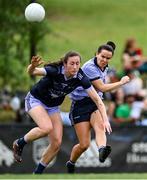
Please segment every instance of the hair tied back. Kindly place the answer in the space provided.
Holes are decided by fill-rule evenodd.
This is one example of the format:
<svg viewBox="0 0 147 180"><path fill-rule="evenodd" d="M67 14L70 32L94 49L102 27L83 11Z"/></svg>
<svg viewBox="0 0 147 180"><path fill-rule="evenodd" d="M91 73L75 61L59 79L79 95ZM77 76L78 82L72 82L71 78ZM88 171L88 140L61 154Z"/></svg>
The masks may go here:
<svg viewBox="0 0 147 180"><path fill-rule="evenodd" d="M108 41L107 44L108 45L112 47L113 49L114 51L116 47L116 46L114 42L110 41Z"/></svg>

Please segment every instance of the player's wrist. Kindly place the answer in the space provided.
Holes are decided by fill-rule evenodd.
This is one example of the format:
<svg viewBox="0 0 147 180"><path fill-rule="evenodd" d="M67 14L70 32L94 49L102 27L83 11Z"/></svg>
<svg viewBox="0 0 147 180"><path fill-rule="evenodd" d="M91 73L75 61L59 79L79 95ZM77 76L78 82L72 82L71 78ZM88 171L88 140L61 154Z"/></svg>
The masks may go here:
<svg viewBox="0 0 147 180"><path fill-rule="evenodd" d="M30 68L33 69L35 69L36 66L34 64L30 64Z"/></svg>

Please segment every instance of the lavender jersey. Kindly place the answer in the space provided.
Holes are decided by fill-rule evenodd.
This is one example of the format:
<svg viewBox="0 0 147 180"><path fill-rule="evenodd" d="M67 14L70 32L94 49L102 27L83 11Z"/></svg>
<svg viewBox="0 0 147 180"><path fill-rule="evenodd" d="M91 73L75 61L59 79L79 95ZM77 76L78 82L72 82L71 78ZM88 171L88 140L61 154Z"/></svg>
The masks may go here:
<svg viewBox="0 0 147 180"><path fill-rule="evenodd" d="M93 80L101 79L105 84L107 72L108 70L108 66L102 71L98 65L97 62L97 58L95 58L97 57L93 58L86 62L82 67L83 68L81 68L86 75L90 80L91 81L95 81ZM84 98L84 97L88 97L88 95L86 91L80 86L81 87L76 88L71 94L70 92L70 97L71 99L77 101L75 100L80 100ZM98 93L101 98L103 98L103 92L97 90Z"/></svg>

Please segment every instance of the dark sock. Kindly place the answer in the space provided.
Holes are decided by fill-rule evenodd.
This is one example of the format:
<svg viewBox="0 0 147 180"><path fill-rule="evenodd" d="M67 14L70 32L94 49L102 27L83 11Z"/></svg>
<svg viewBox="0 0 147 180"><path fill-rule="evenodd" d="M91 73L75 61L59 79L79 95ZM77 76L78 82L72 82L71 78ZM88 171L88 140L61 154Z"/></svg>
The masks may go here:
<svg viewBox="0 0 147 180"><path fill-rule="evenodd" d="M18 139L17 143L20 147L20 148L24 149L23 148L27 143L24 138L25 137Z"/></svg>
<svg viewBox="0 0 147 180"><path fill-rule="evenodd" d="M46 165L40 162L36 168L34 172L34 174L42 174L44 170L46 167Z"/></svg>
<svg viewBox="0 0 147 180"><path fill-rule="evenodd" d="M102 149L106 146L100 146L98 149L98 151L102 151L100 150Z"/></svg>
<svg viewBox="0 0 147 180"><path fill-rule="evenodd" d="M69 161L71 165L75 165L75 162L74 162L70 160Z"/></svg>
<svg viewBox="0 0 147 180"><path fill-rule="evenodd" d="M74 162L70 160L69 161L68 160L66 164L67 170L67 172L70 173L74 173L75 171L75 162Z"/></svg>

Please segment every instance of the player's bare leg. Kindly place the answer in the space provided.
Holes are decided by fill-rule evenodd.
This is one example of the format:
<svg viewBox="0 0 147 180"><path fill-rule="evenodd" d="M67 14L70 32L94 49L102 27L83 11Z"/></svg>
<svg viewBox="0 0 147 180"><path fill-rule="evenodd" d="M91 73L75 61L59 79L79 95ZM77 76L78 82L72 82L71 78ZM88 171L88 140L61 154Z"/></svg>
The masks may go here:
<svg viewBox="0 0 147 180"><path fill-rule="evenodd" d="M86 151L90 144L90 137L91 139L90 131L91 127L89 122L87 121L83 122L81 122L74 125L75 130L79 141L79 144L76 144L72 149L72 150L71 154L70 159L66 164L68 173L74 173L75 169L75 163L80 156L84 151Z"/></svg>
<svg viewBox="0 0 147 180"><path fill-rule="evenodd" d="M103 124L103 121L99 111L98 110L92 113L90 122L92 127L94 130L96 138L96 143L98 147L99 151L99 161L103 163L109 155L111 152L111 147L107 145L106 146L107 141L105 131Z"/></svg>

